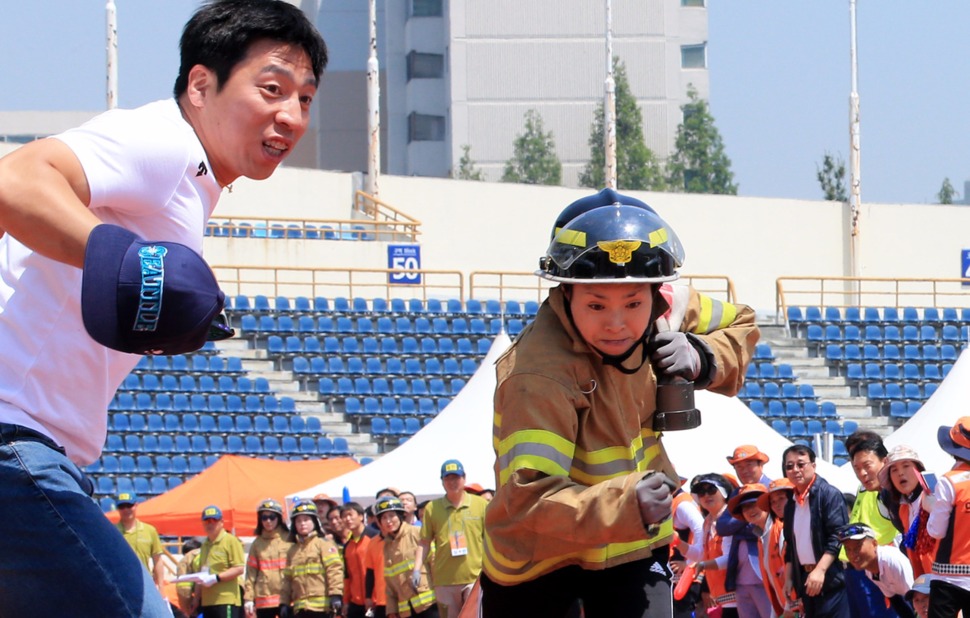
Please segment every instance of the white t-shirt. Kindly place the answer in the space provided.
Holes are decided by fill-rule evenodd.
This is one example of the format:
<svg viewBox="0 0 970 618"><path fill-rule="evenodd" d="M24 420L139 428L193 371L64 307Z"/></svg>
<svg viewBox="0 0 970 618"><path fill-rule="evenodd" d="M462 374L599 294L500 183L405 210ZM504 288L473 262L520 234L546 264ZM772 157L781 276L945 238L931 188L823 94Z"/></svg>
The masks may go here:
<svg viewBox="0 0 970 618"><path fill-rule="evenodd" d="M106 440L107 407L119 385L139 360L139 356L113 351L93 341L84 329L80 309L82 270L35 254L8 234L0 238L0 361L0 422L16 424L41 432L65 448L68 456L81 466L96 461ZM91 193L90 210L103 221L124 227L148 240L178 241L201 253L204 227L221 193L201 143L173 100L155 102L133 110L112 110L56 137L72 149L84 170Z"/></svg>
<svg viewBox="0 0 970 618"><path fill-rule="evenodd" d="M872 573L866 570L866 576L873 581L886 597L891 597L895 595L904 595L913 587L913 575L912 566L908 558L898 549L891 545L879 545L877 549L878 577L874 577Z"/></svg>

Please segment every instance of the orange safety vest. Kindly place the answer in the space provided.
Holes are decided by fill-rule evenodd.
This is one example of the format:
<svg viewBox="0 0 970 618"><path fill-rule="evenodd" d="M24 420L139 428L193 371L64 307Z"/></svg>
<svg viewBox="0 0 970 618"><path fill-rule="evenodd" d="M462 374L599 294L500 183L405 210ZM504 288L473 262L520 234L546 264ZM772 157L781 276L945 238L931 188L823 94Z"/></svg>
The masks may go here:
<svg viewBox="0 0 970 618"><path fill-rule="evenodd" d="M704 570L705 576L711 596L718 605L727 605L733 607L735 602L735 593L726 591L726 585L727 569L714 568ZM704 559L712 561L723 554L722 545L723 538L717 534L715 527L716 517L709 516L705 521L704 529L705 533L704 554Z"/></svg>
<svg viewBox="0 0 970 618"><path fill-rule="evenodd" d="M906 549L905 552L910 561L912 566L914 579L921 575L931 573L933 561L939 543L935 540L929 551L918 552L914 549ZM910 509L911 505L906 503L900 503L899 508L899 514L900 520L908 529L910 518ZM926 517L929 515L924 511L921 516Z"/></svg>
<svg viewBox="0 0 970 618"><path fill-rule="evenodd" d="M951 512L946 535L939 542L935 560L932 564L932 573L946 575L970 575L970 467L960 465L958 469L948 471L944 475L952 484L954 488L953 508Z"/></svg>
<svg viewBox="0 0 970 618"><path fill-rule="evenodd" d="M786 572L784 550L783 521L775 519L769 532L767 555L767 565L763 559L765 555L764 542L759 536L758 540L760 565L763 585L775 611L779 616L783 613L786 606L784 591Z"/></svg>

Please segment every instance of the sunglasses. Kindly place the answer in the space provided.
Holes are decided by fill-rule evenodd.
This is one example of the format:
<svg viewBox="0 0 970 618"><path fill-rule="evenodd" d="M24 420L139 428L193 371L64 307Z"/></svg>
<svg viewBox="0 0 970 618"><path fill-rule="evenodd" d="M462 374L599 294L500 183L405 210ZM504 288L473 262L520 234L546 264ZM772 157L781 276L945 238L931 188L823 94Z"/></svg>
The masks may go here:
<svg viewBox="0 0 970 618"><path fill-rule="evenodd" d="M272 521L277 519L279 515L273 514L262 514L259 518L263 521Z"/></svg>
<svg viewBox="0 0 970 618"><path fill-rule="evenodd" d="M209 341L222 341L231 338L235 336L235 331L229 324L228 319L225 313L221 313L213 317L210 324L207 339Z"/></svg>
<svg viewBox="0 0 970 618"><path fill-rule="evenodd" d="M701 497L713 495L718 492L718 487L711 485L703 485L696 488L691 492L695 495Z"/></svg>
<svg viewBox="0 0 970 618"><path fill-rule="evenodd" d="M785 470L792 470L796 468L796 467L800 470L811 464L812 462L790 462L785 465Z"/></svg>

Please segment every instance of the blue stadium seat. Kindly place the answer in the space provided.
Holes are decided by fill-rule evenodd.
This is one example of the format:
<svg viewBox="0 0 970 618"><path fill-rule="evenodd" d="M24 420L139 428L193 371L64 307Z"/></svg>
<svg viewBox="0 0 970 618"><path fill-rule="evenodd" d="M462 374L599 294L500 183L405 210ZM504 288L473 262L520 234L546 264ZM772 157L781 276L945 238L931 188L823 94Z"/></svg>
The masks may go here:
<svg viewBox="0 0 970 618"><path fill-rule="evenodd" d="M371 420L371 432L372 436L381 438L386 437L389 432L388 423L383 417L376 417Z"/></svg>
<svg viewBox="0 0 970 618"><path fill-rule="evenodd" d="M759 400L752 400L747 404L753 413L760 418L764 418L768 415L763 402Z"/></svg>
<svg viewBox="0 0 970 618"><path fill-rule="evenodd" d="M334 448L332 439L322 435L317 442L317 453L322 456L328 457L334 455Z"/></svg>
<svg viewBox="0 0 970 618"><path fill-rule="evenodd" d="M788 437L789 435L789 430L787 422L783 420L779 419L771 420L771 426L775 431L783 436Z"/></svg>
<svg viewBox="0 0 970 618"><path fill-rule="evenodd" d="M349 456L352 454L347 441L345 437L335 437L333 440L333 454L336 456Z"/></svg>

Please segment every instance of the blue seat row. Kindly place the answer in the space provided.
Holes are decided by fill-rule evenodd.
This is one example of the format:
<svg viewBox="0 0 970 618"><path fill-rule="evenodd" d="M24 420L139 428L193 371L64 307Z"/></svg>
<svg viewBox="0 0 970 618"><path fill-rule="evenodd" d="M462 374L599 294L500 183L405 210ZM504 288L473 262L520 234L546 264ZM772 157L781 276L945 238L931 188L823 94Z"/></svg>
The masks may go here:
<svg viewBox="0 0 970 618"><path fill-rule="evenodd" d="M276 357L333 355L345 357L355 355L389 355L420 356L429 355L482 356L487 354L493 338L481 338L476 341L466 337L455 338L445 337L438 338L426 337L419 339L412 337L405 337L399 340L392 337L377 338L373 337L358 338L354 336L339 338L331 336L320 339L313 335L304 337L290 336L284 338L277 336L270 336L267 340L266 348L269 355Z"/></svg>
<svg viewBox="0 0 970 618"><path fill-rule="evenodd" d="M241 416L202 414L148 414L115 412L109 415L109 431L117 432L150 433L160 434L169 433L234 433L319 434L322 430L321 423L317 417L306 417L296 414L275 414L271 417L265 415Z"/></svg>
<svg viewBox="0 0 970 618"><path fill-rule="evenodd" d="M931 325L905 325L901 328L894 325L881 326L875 325L867 325L863 328L850 324L842 326L832 324L824 326L812 324L806 327L806 338L810 345L816 346L831 342L862 343L870 342L877 344L931 343L946 342L955 344L966 340L970 330L968 326L959 327L952 325L945 325L940 329Z"/></svg>
<svg viewBox="0 0 970 618"><path fill-rule="evenodd" d="M139 373L153 372L158 373L193 373L197 374L214 373L222 375L231 374L242 374L246 372L242 365L242 359L238 357L225 357L217 355L195 354L196 355L152 356L142 356L132 372Z"/></svg>
<svg viewBox="0 0 970 618"><path fill-rule="evenodd" d="M227 298L227 309L239 313L282 313L293 312L307 314L335 313L340 314L362 313L411 315L430 314L463 314L489 316L532 317L536 315L539 306L538 302L509 300L504 303L497 300L487 300L469 299L463 303L460 299L454 298L445 300L433 299L424 300L417 298L406 299L394 298L389 300L377 297L370 300L360 297L337 297L329 299L320 295L312 299L302 296L293 297L277 296L271 301L266 295L257 295L252 298L244 295Z"/></svg>
<svg viewBox="0 0 970 618"><path fill-rule="evenodd" d="M234 414L267 412L276 413L288 413L296 411L295 399L287 396L261 395L252 394L243 396L237 395L199 394L175 393L177 394L140 392L135 394L119 391L109 405L109 411L174 412L209 412Z"/></svg>
<svg viewBox="0 0 970 618"><path fill-rule="evenodd" d="M772 428L782 435L791 438L808 438L818 434L829 433L838 437L846 437L855 432L858 428L857 422L849 420L839 421L833 419L824 421L795 419L788 421L781 419L773 419L771 423ZM835 442L843 442L839 438Z"/></svg>
<svg viewBox="0 0 970 618"><path fill-rule="evenodd" d="M755 399L748 402L749 408L758 416L762 418L807 418L834 419L839 416L834 402L826 401L820 403L814 400L807 400L803 401L774 399L764 401L760 399Z"/></svg>
<svg viewBox="0 0 970 618"><path fill-rule="evenodd" d="M745 382L743 389L738 395L741 399L782 399L813 400L817 398L812 384L803 383L766 381L762 384L761 382Z"/></svg>
<svg viewBox="0 0 970 618"><path fill-rule="evenodd" d="M359 224L351 225L350 229L341 231L329 225L323 224L319 225L304 223L291 223L287 224L277 223L268 224L261 222L221 222L209 221L205 229L205 236L218 237L280 239L337 240L372 241L376 239L376 235L372 227Z"/></svg>
<svg viewBox="0 0 970 618"><path fill-rule="evenodd" d="M118 453L150 453L157 454L190 453L199 454L212 453L221 454L225 453L232 454L268 455L302 453L301 447L313 444L315 450L311 454L330 456L349 454L350 452L345 438L336 438L288 435L280 437L273 435L264 436L232 434L225 436L214 434L174 435L164 434L160 436L127 434L123 438L118 434L108 433L104 451L109 454Z"/></svg>
<svg viewBox="0 0 970 618"><path fill-rule="evenodd" d="M134 392L144 391L148 392L189 393L244 393L267 394L272 392L268 380L263 377L257 377L253 379L243 376L237 378L230 375L202 375L197 377L190 374L176 375L168 373L161 374L151 373L131 374L127 376L119 389Z"/></svg>
<svg viewBox="0 0 970 618"><path fill-rule="evenodd" d="M940 309L931 307L920 310L915 307L905 307L901 309L893 307L878 308L874 307L847 307L844 311L837 307L825 307L824 310L816 306L804 307L787 307L787 317L790 324L898 324L902 323L917 324L925 323L932 325L970 323L970 308L946 308Z"/></svg>
<svg viewBox="0 0 970 618"><path fill-rule="evenodd" d="M384 335L402 335L465 336L484 337L497 335L502 329L502 321L498 317L487 322L481 318L466 319L462 317L449 320L442 317L430 318L418 318L412 322L407 317L398 319L361 317L354 318L343 316L336 317L326 316L317 317L302 315L295 318L288 315L261 315L243 314L239 322L241 333L261 336L299 334ZM521 331L522 319L510 318L506 330L510 331L517 326Z"/></svg>
<svg viewBox="0 0 970 618"><path fill-rule="evenodd" d="M131 492L143 496L151 496L158 495L175 488L183 482L179 476L154 476L150 477L140 476L127 477L123 476L115 478L108 476L98 476L95 486L95 494L107 494L111 496L123 492Z"/></svg>
<svg viewBox="0 0 970 618"><path fill-rule="evenodd" d="M827 344L824 350L824 356L826 360L834 364L845 362L880 361L898 362L902 361L923 362L955 362L959 355L957 347L952 344L935 345L935 344L920 345L910 344L902 346L887 344L880 346L869 344L864 345L848 344L844 345L836 344Z"/></svg>
<svg viewBox="0 0 970 618"><path fill-rule="evenodd" d="M353 421L353 417L368 416L414 416L433 417L441 411L451 402L451 398L446 396L435 397L404 398L367 396L362 398L354 396L344 399L343 404L344 411Z"/></svg>
<svg viewBox="0 0 970 618"><path fill-rule="evenodd" d="M901 365L897 363L868 362L866 363L850 363L845 365L845 375L846 379L853 382L886 381L939 382L943 380L952 368L952 364L917 363L905 363Z"/></svg>
<svg viewBox="0 0 970 618"><path fill-rule="evenodd" d="M876 402L889 402L893 400L912 401L922 401L931 397L939 387L939 383L930 383L922 384L911 382L871 382L866 385L865 395L869 399Z"/></svg>
<svg viewBox="0 0 970 618"><path fill-rule="evenodd" d="M431 418L427 417L423 423L420 418L410 417L392 417L388 419L381 417L374 417L371 421L370 431L373 437L384 437L411 436L418 432Z"/></svg>
<svg viewBox="0 0 970 618"><path fill-rule="evenodd" d="M776 364L769 361L764 361L759 363L751 362L747 367L745 380L767 380L790 381L795 379L792 365L785 363Z"/></svg>

